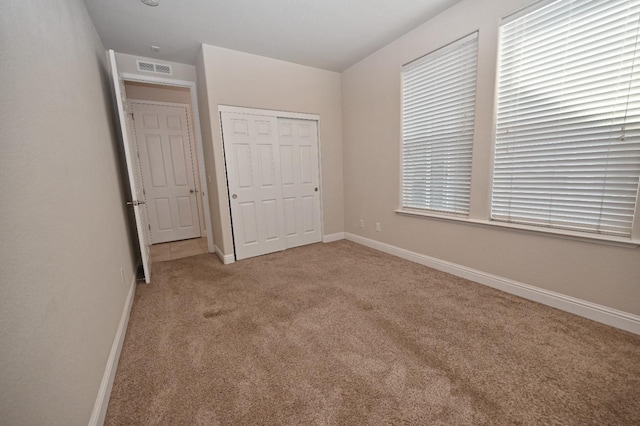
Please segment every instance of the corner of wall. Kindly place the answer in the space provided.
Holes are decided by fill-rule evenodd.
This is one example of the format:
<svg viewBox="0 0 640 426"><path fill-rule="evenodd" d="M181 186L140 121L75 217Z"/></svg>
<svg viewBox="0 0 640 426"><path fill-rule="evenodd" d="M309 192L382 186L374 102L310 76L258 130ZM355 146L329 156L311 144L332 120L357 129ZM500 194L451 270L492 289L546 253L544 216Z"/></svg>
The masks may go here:
<svg viewBox="0 0 640 426"><path fill-rule="evenodd" d="M212 113L217 113L211 104L209 97L209 89L210 85L208 81L205 60L205 53L206 45L203 44L196 60L196 81L199 113L201 126L206 178L209 204L211 215L211 219L213 239L213 246L217 251L220 247L224 252L228 252L224 246L220 209L219 190L213 142L213 134L216 130L212 127L215 120L212 120Z"/></svg>

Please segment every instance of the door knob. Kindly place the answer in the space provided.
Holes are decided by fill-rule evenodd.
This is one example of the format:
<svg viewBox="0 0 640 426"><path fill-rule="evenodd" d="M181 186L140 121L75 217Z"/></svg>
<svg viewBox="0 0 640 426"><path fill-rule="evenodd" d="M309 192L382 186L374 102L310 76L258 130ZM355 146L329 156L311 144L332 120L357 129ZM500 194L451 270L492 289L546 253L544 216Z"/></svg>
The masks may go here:
<svg viewBox="0 0 640 426"><path fill-rule="evenodd" d="M233 199L237 199L237 194L233 194L232 197Z"/></svg>
<svg viewBox="0 0 640 426"><path fill-rule="evenodd" d="M198 192L197 189L190 189L190 193L193 193L191 194L196 193Z"/></svg>
<svg viewBox="0 0 640 426"><path fill-rule="evenodd" d="M318 187L315 187L314 190L316 192L318 192L319 188L318 190Z"/></svg>
<svg viewBox="0 0 640 426"><path fill-rule="evenodd" d="M129 205L137 206L139 205L146 204L145 201L142 201L134 200L132 201L127 201L126 204Z"/></svg>

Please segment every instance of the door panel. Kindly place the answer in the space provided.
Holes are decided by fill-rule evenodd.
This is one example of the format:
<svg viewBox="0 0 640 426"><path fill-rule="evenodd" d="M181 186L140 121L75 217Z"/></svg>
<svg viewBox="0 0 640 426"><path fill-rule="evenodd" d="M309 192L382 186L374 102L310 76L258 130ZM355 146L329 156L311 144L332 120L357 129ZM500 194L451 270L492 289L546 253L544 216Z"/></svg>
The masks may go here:
<svg viewBox="0 0 640 426"><path fill-rule="evenodd" d="M238 260L285 249L283 211L281 191L281 180L276 118L230 113L221 113L223 134L234 238L236 259Z"/></svg>
<svg viewBox="0 0 640 426"><path fill-rule="evenodd" d="M164 162L161 139L159 135L144 135L145 141L146 142L147 156L146 160L149 164L151 177L151 182L153 187L166 187L167 183L166 175L164 167Z"/></svg>
<svg viewBox="0 0 640 426"><path fill-rule="evenodd" d="M144 196L142 184L142 178L139 173L139 168L135 165L136 152L131 132L132 125L130 118L124 85L117 68L114 50L108 50L107 57L111 77L112 89L115 101L115 108L117 113L124 150L128 177L132 199L132 206L134 214L139 245L145 280L146 283L150 283L151 277L151 262L149 248L147 213L146 204L140 204Z"/></svg>
<svg viewBox="0 0 640 426"><path fill-rule="evenodd" d="M235 147L236 158L231 160L236 167L236 174L237 184L239 188L248 189L252 189L253 178L252 174L251 147L249 144L243 144L239 143Z"/></svg>
<svg viewBox="0 0 640 426"><path fill-rule="evenodd" d="M172 222L170 204L170 200L167 198L156 198L152 201L154 201L157 218L158 221L157 226L160 230L170 230L172 227Z"/></svg>
<svg viewBox="0 0 640 426"><path fill-rule="evenodd" d="M282 175L283 185L289 185L289 186L294 184L294 150L292 146L282 145L280 147L281 153Z"/></svg>
<svg viewBox="0 0 640 426"><path fill-rule="evenodd" d="M239 242L244 245L253 245L258 243L258 227L256 210L256 206L255 202L238 203L242 214L241 216L242 222L238 224L238 227L242 229L242 233L238 232L244 238Z"/></svg>
<svg viewBox="0 0 640 426"><path fill-rule="evenodd" d="M166 117L167 127L168 129L175 130L181 130L183 129L181 121L179 116L175 115L169 115L169 113Z"/></svg>
<svg viewBox="0 0 640 426"><path fill-rule="evenodd" d="M194 164L186 107L132 102L132 109L134 114L135 132L138 143L140 165L147 198L151 240L152 244L201 237L197 203Z"/></svg>
<svg viewBox="0 0 640 426"><path fill-rule="evenodd" d="M315 213L314 209L315 201L313 196L303 196L302 199L303 210L302 214L303 220L303 232L306 234L314 232L317 229L315 225Z"/></svg>
<svg viewBox="0 0 640 426"><path fill-rule="evenodd" d="M285 213L286 232L286 247L289 248L321 241L321 229L319 183L317 121L278 118L278 123L281 158L281 168L283 172L282 194L287 206Z"/></svg>
<svg viewBox="0 0 640 426"><path fill-rule="evenodd" d="M279 207L277 200L264 200L263 204L265 215L265 240L270 241L276 240L282 237L281 235L282 231L280 224L281 222L281 210Z"/></svg>
<svg viewBox="0 0 640 426"><path fill-rule="evenodd" d="M191 181L189 178L189 174L193 175L192 163L185 158L185 151L190 153L189 149L185 144L182 136L169 136L170 148L172 163L171 163L174 176L174 184L177 186L190 186Z"/></svg>
<svg viewBox="0 0 640 426"><path fill-rule="evenodd" d="M176 197L177 204L178 208L178 221L180 229L191 228L195 226L195 224L193 221L193 210L191 206L192 204L192 197Z"/></svg>
<svg viewBox="0 0 640 426"><path fill-rule="evenodd" d="M260 181L263 188L275 187L274 157L273 154L273 146L271 145L259 144L258 148L260 159L261 180Z"/></svg>
<svg viewBox="0 0 640 426"><path fill-rule="evenodd" d="M296 198L284 198L284 212L285 232L286 236L294 235L297 233L296 218Z"/></svg>

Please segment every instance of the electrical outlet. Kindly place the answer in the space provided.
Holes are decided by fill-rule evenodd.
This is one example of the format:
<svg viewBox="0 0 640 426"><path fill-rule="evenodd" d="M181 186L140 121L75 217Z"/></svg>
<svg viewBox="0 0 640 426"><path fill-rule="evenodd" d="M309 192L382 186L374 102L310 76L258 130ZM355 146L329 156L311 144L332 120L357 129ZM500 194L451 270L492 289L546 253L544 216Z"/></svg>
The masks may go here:
<svg viewBox="0 0 640 426"><path fill-rule="evenodd" d="M381 231L381 225L378 221L378 223L376 223L376 231L379 232Z"/></svg>
<svg viewBox="0 0 640 426"><path fill-rule="evenodd" d="M359 223L360 228L364 228L365 224L364 223L364 219L360 219L360 225Z"/></svg>
<svg viewBox="0 0 640 426"><path fill-rule="evenodd" d="M120 271L121 275L121 281L124 286L125 283L125 278L124 269L122 266Z"/></svg>

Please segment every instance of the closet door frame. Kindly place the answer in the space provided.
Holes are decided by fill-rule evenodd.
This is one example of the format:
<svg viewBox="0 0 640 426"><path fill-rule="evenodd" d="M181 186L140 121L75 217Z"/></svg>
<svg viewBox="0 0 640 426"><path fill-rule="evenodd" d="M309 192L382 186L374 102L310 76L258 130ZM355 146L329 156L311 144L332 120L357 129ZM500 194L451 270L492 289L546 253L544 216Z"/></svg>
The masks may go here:
<svg viewBox="0 0 640 426"><path fill-rule="evenodd" d="M316 114L300 113L296 112L273 110L251 108L225 105L218 105L218 114L222 125L222 112L272 117L276 118L311 120L317 122L318 177L319 183L320 200L319 204L321 241L324 241L324 197L322 171L322 162L320 128L320 116ZM224 161L225 171L225 183L227 194L227 202L230 198L226 161ZM235 246L234 248L234 259L235 257Z"/></svg>

